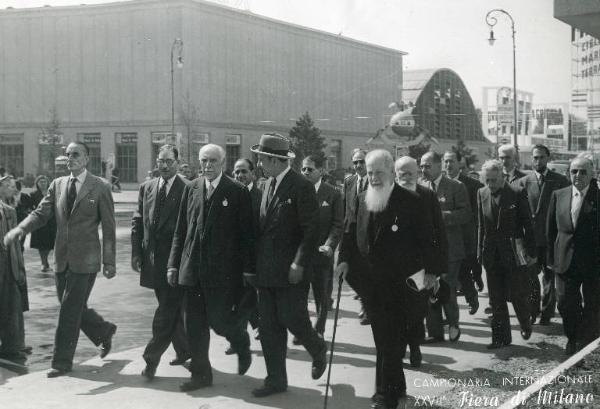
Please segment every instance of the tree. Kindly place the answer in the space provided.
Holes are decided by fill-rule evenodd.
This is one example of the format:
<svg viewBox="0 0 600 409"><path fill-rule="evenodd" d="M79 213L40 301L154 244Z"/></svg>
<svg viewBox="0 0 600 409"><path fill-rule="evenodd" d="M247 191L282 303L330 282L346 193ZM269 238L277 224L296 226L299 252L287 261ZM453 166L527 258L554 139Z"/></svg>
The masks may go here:
<svg viewBox="0 0 600 409"><path fill-rule="evenodd" d="M40 161L38 171L38 173L45 173L54 178L56 175L55 162L55 158L63 154L63 135L59 128L61 127L59 116L56 107L54 107L49 110L50 120L47 126L42 128L39 140L40 150Z"/></svg>
<svg viewBox="0 0 600 409"><path fill-rule="evenodd" d="M463 139L459 139L456 145L451 148L453 152L457 154L457 158L460 162L464 157L466 166L468 168L479 161L476 154L474 154L472 148L469 148L465 143Z"/></svg>
<svg viewBox="0 0 600 409"><path fill-rule="evenodd" d="M191 166L192 161L195 157L192 146L192 139L195 132L197 124L200 118L199 110L190 97L189 92L186 92L183 105L180 109L179 116L185 127L186 131L186 141L187 143L180 147L181 149L179 153L181 161L186 158L187 163Z"/></svg>
<svg viewBox="0 0 600 409"><path fill-rule="evenodd" d="M299 169L303 158L309 155L320 155L324 160L325 156L324 149L328 146L325 142L325 138L320 136L322 132L316 127L308 112L306 112L296 121L296 125L290 129L289 134L292 145L292 149L296 155L293 165L294 169Z"/></svg>
<svg viewBox="0 0 600 409"><path fill-rule="evenodd" d="M419 144L409 146L408 149L409 156L420 162L420 158L426 153L430 151L431 144L417 143Z"/></svg>

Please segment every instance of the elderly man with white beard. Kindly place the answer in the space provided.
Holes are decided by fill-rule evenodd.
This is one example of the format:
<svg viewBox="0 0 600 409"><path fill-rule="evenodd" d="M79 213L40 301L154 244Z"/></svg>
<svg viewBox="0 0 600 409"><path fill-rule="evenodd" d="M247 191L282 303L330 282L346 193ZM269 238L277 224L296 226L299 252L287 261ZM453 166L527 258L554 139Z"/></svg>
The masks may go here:
<svg viewBox="0 0 600 409"><path fill-rule="evenodd" d="M366 164L369 183L367 191L360 194L356 220L351 223L349 230L344 236L341 244L337 272L345 276L351 270L362 275L361 279L364 283L360 291L369 315L377 352L376 375L376 392L373 396L373 408L381 409L396 408L400 399L406 397L406 382L402 365L403 352L407 341L407 329L413 319L414 311L410 308L413 296L406 283L408 277L424 269L427 288L433 286L439 272L434 265L435 253L434 234L431 220L422 207L422 202L416 193L402 188L394 183L394 162L390 153L383 150L374 150L366 155Z"/></svg>

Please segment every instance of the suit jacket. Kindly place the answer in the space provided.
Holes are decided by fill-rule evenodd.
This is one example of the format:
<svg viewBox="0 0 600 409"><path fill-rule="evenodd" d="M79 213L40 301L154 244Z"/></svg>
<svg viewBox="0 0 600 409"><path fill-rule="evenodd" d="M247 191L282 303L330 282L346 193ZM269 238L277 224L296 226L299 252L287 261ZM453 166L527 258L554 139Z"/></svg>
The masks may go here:
<svg viewBox="0 0 600 409"><path fill-rule="evenodd" d="M199 177L184 188L168 264L168 268L178 269L178 283L185 286L218 287L234 287L243 285L243 272L254 273L254 230L252 224L252 206L250 194L247 188L223 174L219 183L209 200L205 200L205 177Z"/></svg>
<svg viewBox="0 0 600 409"><path fill-rule="evenodd" d="M553 266L554 271L559 274L565 274L571 269L575 269L589 277L598 277L600 270L600 224L599 206L600 194L596 180L592 181L582 204L575 228L571 219L571 206L572 186L553 191L548 209L547 230L548 234L547 259L548 266Z"/></svg>
<svg viewBox="0 0 600 409"><path fill-rule="evenodd" d="M434 232L431 220L423 209L422 201L416 193L394 184L393 189L386 208L380 213L369 212L366 207L364 191L359 197L359 204L356 221L352 223L350 233L344 235L340 248L339 262L348 262L350 266L350 271L362 274L370 281L386 282L405 286L406 278L423 268L428 273L439 275L435 259L438 255L434 245ZM353 253L358 253L364 262L357 267L357 256Z"/></svg>
<svg viewBox="0 0 600 409"><path fill-rule="evenodd" d="M344 180L343 193L344 207L344 232L348 232L350 224L354 221L357 209L358 199L357 188L358 174L353 175L349 176Z"/></svg>
<svg viewBox="0 0 600 409"><path fill-rule="evenodd" d="M258 242L257 259L257 285L264 287L285 287L290 286L288 275L292 263L306 268L316 255L318 239L318 229L319 207L314 185L291 168L281 181L263 218L261 214ZM266 207L268 190L265 184L262 198L261 209Z"/></svg>
<svg viewBox="0 0 600 409"><path fill-rule="evenodd" d="M441 209L447 237L448 247L448 262L454 262L459 261L465 258L466 254L464 232L465 226L472 220L472 216L466 187L461 183L443 175L436 189L436 193ZM425 187L429 187L429 182L425 181L420 181Z"/></svg>
<svg viewBox="0 0 600 409"><path fill-rule="evenodd" d="M257 185L257 181L254 181L252 188L250 191L251 200L252 204L252 224L254 228L255 236L256 237L258 236L259 228L259 224L260 208L262 197L262 189Z"/></svg>
<svg viewBox="0 0 600 409"><path fill-rule="evenodd" d="M113 199L110 185L102 179L93 175L88 171L84 182L75 200L71 213L67 215L67 193L69 186L69 176L60 177L52 181L47 193L38 206L19 226L27 233L45 225L53 216L56 221L57 228L54 252L55 256L55 272L64 272L68 267L71 272L88 274L97 273L101 268L101 264L115 266L116 242L116 234ZM98 231L99 224L102 229L102 245L101 247Z"/></svg>
<svg viewBox="0 0 600 409"><path fill-rule="evenodd" d="M343 225L344 221L343 214L343 206L341 194L331 185L322 181L317 192L317 198L319 207L318 230L319 228L318 245L328 245L334 252L340 241L343 231Z"/></svg>
<svg viewBox="0 0 600 409"><path fill-rule="evenodd" d="M429 215L432 225L434 233L434 247L436 254L434 260L436 264L436 270L442 272L446 272L448 267L448 242L440 205L436 193L432 190L417 183L416 192L422 201L425 212Z"/></svg>
<svg viewBox="0 0 600 409"><path fill-rule="evenodd" d="M548 170L542 186L540 190L535 172L529 174L519 180L519 185L526 190L531 213L536 243L537 247L546 247L547 243L546 230L548 207L550 202L550 198L553 191L569 186L569 182L566 177L550 170Z"/></svg>
<svg viewBox="0 0 600 409"><path fill-rule="evenodd" d="M467 255L475 256L477 252L477 191L484 186L482 183L461 173L458 178L459 181L464 184L467 190L472 216L472 222L468 223L464 226L463 232L465 241L465 248Z"/></svg>
<svg viewBox="0 0 600 409"><path fill-rule="evenodd" d="M526 253L531 257L535 257L535 241L529 208L525 191L509 184L505 183L501 190L497 214L497 219L494 214L491 191L487 186L478 191L478 257L486 269L493 269L497 253L499 258L507 263L506 267L515 268L518 264L518 253Z"/></svg>
<svg viewBox="0 0 600 409"><path fill-rule="evenodd" d="M525 176L526 176L526 174L517 169L515 169L512 177L509 178L508 183L514 186L519 186L519 180Z"/></svg>
<svg viewBox="0 0 600 409"><path fill-rule="evenodd" d="M144 183L139 187L138 206L133 215L131 236L132 252L132 257L137 256L141 259L140 285L149 288L157 288L169 286L166 277L169 256L183 191L188 182L182 176L176 175L160 213L160 219L157 225L153 224L159 191L160 178L155 178Z"/></svg>

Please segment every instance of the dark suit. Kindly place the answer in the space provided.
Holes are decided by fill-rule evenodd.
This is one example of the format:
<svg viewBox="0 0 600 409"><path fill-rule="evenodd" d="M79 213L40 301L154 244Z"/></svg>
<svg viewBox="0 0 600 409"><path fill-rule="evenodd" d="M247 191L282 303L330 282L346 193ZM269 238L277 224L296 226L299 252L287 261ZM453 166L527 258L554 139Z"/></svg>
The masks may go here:
<svg viewBox="0 0 600 409"><path fill-rule="evenodd" d="M491 190L487 186L478 191L478 258L486 270L489 296L492 309L492 343L507 344L512 343L507 301L511 301L522 329L525 330L531 327L528 301L529 289L526 267L520 265L518 256L525 253L531 257L535 257L535 243L527 199L524 191L505 183L496 196L492 196Z"/></svg>
<svg viewBox="0 0 600 409"><path fill-rule="evenodd" d="M423 268L429 273L439 275L435 265L436 254L434 233L431 220L423 208L422 202L416 193L394 185L387 207L380 213L369 212L364 201L364 192L360 197L356 221L351 224L349 233L344 235L340 248L339 262L348 262L350 270L362 275L363 284L359 294L363 299L372 323L372 328L377 352L376 387L378 392L384 396L388 405L395 408L399 397L406 393L406 383L403 368L402 358L407 341L407 330L420 317L413 311L415 300L419 296L407 288L406 278Z"/></svg>
<svg viewBox="0 0 600 409"><path fill-rule="evenodd" d="M319 206L318 231L318 246L324 245L329 246L334 253L336 249L343 233L343 206L341 194L332 186L326 182L322 181L317 192L317 198ZM313 292L317 315L317 320L315 324L315 328L320 334L324 333L327 316L329 301L332 293L333 281L333 256L329 257L322 253L318 252L310 265L308 274Z"/></svg>
<svg viewBox="0 0 600 409"><path fill-rule="evenodd" d="M483 187L482 183L461 173L457 179L466 186L467 191L472 212L472 221L463 226L463 233L466 255L461 265L458 278L466 301L471 306L479 304L477 291L474 285L474 280L481 280L482 272L481 264L477 260L477 193L479 189Z"/></svg>
<svg viewBox="0 0 600 409"><path fill-rule="evenodd" d="M141 286L154 289L158 304L154 317L152 327L152 337L145 350L143 356L148 365L156 367L168 346L172 342L178 358L183 359L189 356L187 341L184 329L182 305L184 294L183 287L169 287L167 280L167 265L184 187L188 183L180 176L176 175L174 179L161 209L157 209L160 193L160 184L161 178L156 178L142 184L139 190L138 205L132 219L131 241L132 245L132 257L139 257L141 261L140 282ZM156 211L160 213L157 220Z"/></svg>
<svg viewBox="0 0 600 409"><path fill-rule="evenodd" d="M540 297L541 299L541 320L547 320L554 316L556 297L553 271L547 268L546 262L547 244L546 228L548 208L552 192L570 185L569 181L563 176L548 169L541 185L539 182L536 173L532 172L519 180L519 185L526 190L531 213L536 244L538 263L529 269L531 290L530 303L532 317L536 318L540 311ZM538 276L540 269L543 273L543 291L541 291Z"/></svg>
<svg viewBox="0 0 600 409"><path fill-rule="evenodd" d="M257 246L257 280L259 296L260 338L267 369L265 385L283 389L287 387L286 357L287 345L287 328L297 338L314 359L322 354L326 347L325 343L316 331L312 328L307 309L307 268L316 255L318 238L318 226L319 208L313 184L290 168L277 188L268 207L267 203L270 179L265 182L260 213L260 230ZM289 284L289 271L292 263L305 268L304 280L297 284Z"/></svg>
<svg viewBox="0 0 600 409"><path fill-rule="evenodd" d="M254 236L258 238L259 228L260 207L262 199L262 190L258 185L256 180L255 180L251 189L250 193L252 204L252 224L254 228ZM248 309L248 321L253 329L258 329L259 323L259 317L256 292L252 287L247 287L246 290L247 290L248 300L244 307ZM250 291L254 291L254 296L250 293Z"/></svg>
<svg viewBox="0 0 600 409"><path fill-rule="evenodd" d="M211 197L207 197L204 177L199 177L184 188L167 269L178 269L178 283L186 288L185 302L186 328L192 361L190 369L193 377L212 381L212 372L208 354L211 328L218 334L227 338L233 348L239 355L249 353L249 337L246 329L248 317L245 310L237 308L244 295L243 272L254 272L254 234L252 224L252 207L249 190L223 174Z"/></svg>
<svg viewBox="0 0 600 409"><path fill-rule="evenodd" d="M599 336L600 282L600 214L599 206L600 194L596 180L592 180L581 206L575 227L571 221L572 186L553 191L548 210L547 228L548 236L548 255L547 262L557 275L556 284L559 311L563 319L564 332L570 341L579 342L580 346L584 346ZM581 294L583 293L583 308Z"/></svg>
<svg viewBox="0 0 600 409"><path fill-rule="evenodd" d="M57 229L54 253L57 291L61 305L55 338L54 353L52 368L67 371L71 370L80 328L97 347L116 331L115 325L106 321L92 309L87 307L87 302L96 278L96 273L100 271L101 264L115 266L116 236L113 199L110 184L88 172L84 182L80 188L70 213L67 212L67 196L70 185L70 175L53 180L46 195L35 210L19 225L26 234L43 226L53 218L56 220ZM99 224L102 229L102 247L98 231Z"/></svg>

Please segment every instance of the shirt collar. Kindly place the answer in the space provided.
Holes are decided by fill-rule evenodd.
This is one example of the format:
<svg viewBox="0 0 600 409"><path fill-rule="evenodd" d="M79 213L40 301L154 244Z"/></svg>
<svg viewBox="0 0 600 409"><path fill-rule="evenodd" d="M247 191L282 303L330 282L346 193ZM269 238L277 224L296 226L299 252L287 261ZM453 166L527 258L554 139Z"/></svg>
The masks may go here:
<svg viewBox="0 0 600 409"><path fill-rule="evenodd" d="M281 173L275 177L276 183L275 189L277 188L283 179L290 170L292 168L289 166L284 170Z"/></svg>
<svg viewBox="0 0 600 409"><path fill-rule="evenodd" d="M322 179L321 177L318 182L313 186L315 186L315 190L317 193L321 185Z"/></svg>
<svg viewBox="0 0 600 409"><path fill-rule="evenodd" d="M432 182L435 183L436 188L438 188L441 180L443 176L443 174L441 174Z"/></svg>
<svg viewBox="0 0 600 409"><path fill-rule="evenodd" d="M169 189L172 185L177 175L175 175L165 181L161 176L160 178L160 182L159 184L161 188L166 181L167 185L166 188Z"/></svg>
<svg viewBox="0 0 600 409"><path fill-rule="evenodd" d="M535 174L537 179L539 180L542 175L545 177L547 176L548 171L547 167L544 171L545 172L540 173L534 170Z"/></svg>
<svg viewBox="0 0 600 409"><path fill-rule="evenodd" d="M84 169L82 173L81 173L76 177L75 177L72 175L70 176L69 181L70 181L73 179L77 179L77 180L82 186L87 176L87 169Z"/></svg>
<svg viewBox="0 0 600 409"><path fill-rule="evenodd" d="M588 186L581 191L579 191L573 184L572 189L572 197L575 197L576 193L578 193L580 194L582 198L586 196L587 192L589 189L590 185L588 183Z"/></svg>
<svg viewBox="0 0 600 409"><path fill-rule="evenodd" d="M223 173L221 172L212 182L207 179L205 179L205 186L208 190L209 184L213 184L212 185L215 190L218 186L222 177Z"/></svg>
<svg viewBox="0 0 600 409"><path fill-rule="evenodd" d="M251 191L253 187L253 182L251 182L246 186L249 191Z"/></svg>

